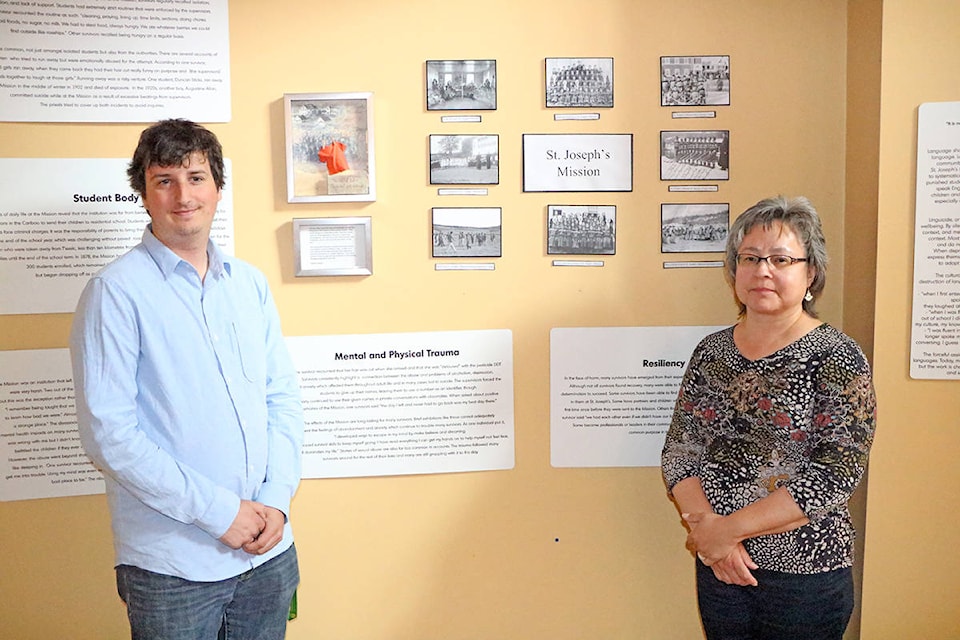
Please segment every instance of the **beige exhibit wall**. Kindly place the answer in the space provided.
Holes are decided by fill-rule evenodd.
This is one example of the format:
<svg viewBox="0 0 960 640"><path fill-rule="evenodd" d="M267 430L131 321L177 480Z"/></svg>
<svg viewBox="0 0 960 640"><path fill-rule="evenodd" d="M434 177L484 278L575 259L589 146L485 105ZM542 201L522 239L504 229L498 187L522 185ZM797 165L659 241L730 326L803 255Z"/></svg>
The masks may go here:
<svg viewBox="0 0 960 640"><path fill-rule="evenodd" d="M952 0L885 0L883 7L882 88L880 128L875 377L880 403L879 429L871 461L866 532L862 637L872 639L929 638L960 638L960 602L957 597L956 577L960 571L960 518L955 504L960 494L960 428L960 389L957 381L912 380L909 375L913 270L918 106L926 102L960 101L960 70L954 62L960 57L960 5Z"/></svg>
<svg viewBox="0 0 960 640"><path fill-rule="evenodd" d="M516 467L502 472L304 481L291 508L301 561L300 618L290 626L290 639L417 640L436 638L697 638L692 559L683 547L684 534L656 468L553 469L549 453L549 332L552 327L710 325L735 322L735 310L719 269L662 269L664 259L716 260L719 254L660 254L659 238L661 202L729 202L735 214L765 195L806 194L819 206L834 262L822 309L824 319L841 326L843 310L847 3L841 0L723 2L638 0L455 3L431 1L356 0L348 3L238 0L230 2L233 120L213 126L232 161L237 254L259 266L271 280L287 336L510 328L514 342ZM108 519L103 496L0 503L0 530L7 558L0 593L3 634L18 638L123 638L128 633L113 583ZM377 198L375 203L293 204L286 203L282 96L286 92L374 91ZM522 133L633 133L634 191L616 194L538 194L521 192ZM294 217L372 216L373 276L294 279L291 221ZM492 272L436 272L431 254L430 210L432 206L502 206L503 253ZM659 103L659 56L726 53L732 65L732 107L718 107L715 120L675 120ZM425 59L496 58L498 65L498 110L482 113L482 123L449 124L424 108ZM670 193L659 179L659 130L730 129L731 179L716 194ZM546 254L545 209L548 204L615 204L618 208L617 253L600 268L555 268ZM141 125L4 124L0 124L0 157L129 157ZM437 133L494 133L500 136L500 181L486 197L440 196L428 183L427 135ZM543 105L544 57L614 57L616 104L596 121L556 122ZM70 315L0 317L0 350L66 347Z"/></svg>

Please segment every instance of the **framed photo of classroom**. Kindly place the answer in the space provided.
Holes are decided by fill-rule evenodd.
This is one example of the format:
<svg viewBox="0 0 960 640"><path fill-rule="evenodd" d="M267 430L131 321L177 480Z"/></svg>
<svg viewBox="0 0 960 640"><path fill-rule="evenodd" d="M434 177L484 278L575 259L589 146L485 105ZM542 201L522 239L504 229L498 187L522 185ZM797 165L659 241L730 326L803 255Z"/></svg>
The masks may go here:
<svg viewBox="0 0 960 640"><path fill-rule="evenodd" d="M547 216L547 253L569 255L614 255L616 251L616 205L548 205Z"/></svg>
<svg viewBox="0 0 960 640"><path fill-rule="evenodd" d="M457 134L453 135L429 135L430 157L430 184L435 185L463 184L480 185L499 183L499 136L495 134L489 135L474 135Z"/></svg>
<svg viewBox="0 0 960 640"><path fill-rule="evenodd" d="M369 92L350 93L308 93L284 94L284 111L287 189L287 201L291 203L367 201L376 201L373 113L373 94Z"/></svg>
<svg viewBox="0 0 960 640"><path fill-rule="evenodd" d="M661 203L661 253L710 252L724 252L729 229L730 209L729 203L703 203L681 204Z"/></svg>
<svg viewBox="0 0 960 640"><path fill-rule="evenodd" d="M337 217L335 218L294 218L293 223L295 266L295 276L333 276L372 275L372 246L371 217Z"/></svg>
<svg viewBox="0 0 960 640"><path fill-rule="evenodd" d="M426 106L428 111L497 110L497 74L496 59L480 59L478 60L426 60Z"/></svg>
<svg viewBox="0 0 960 640"><path fill-rule="evenodd" d="M726 130L699 130L695 131L660 131L661 181L698 180L728 180L730 160L730 132Z"/></svg>
<svg viewBox="0 0 960 640"><path fill-rule="evenodd" d="M502 209L498 207L434 207L431 211L432 237L432 258L460 257L502 257Z"/></svg>
<svg viewBox="0 0 960 640"><path fill-rule="evenodd" d="M612 108L614 104L613 57L602 58L545 58L545 107L550 108Z"/></svg>
<svg viewBox="0 0 960 640"><path fill-rule="evenodd" d="M712 55L710 56L664 56L660 58L661 106L730 106L730 55Z"/></svg>

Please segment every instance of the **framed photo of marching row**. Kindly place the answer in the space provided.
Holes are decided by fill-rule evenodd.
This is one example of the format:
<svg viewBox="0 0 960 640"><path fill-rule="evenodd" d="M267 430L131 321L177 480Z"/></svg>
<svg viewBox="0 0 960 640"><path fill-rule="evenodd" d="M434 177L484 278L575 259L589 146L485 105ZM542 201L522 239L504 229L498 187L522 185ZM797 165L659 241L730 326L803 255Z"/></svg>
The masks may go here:
<svg viewBox="0 0 960 640"><path fill-rule="evenodd" d="M697 180L728 180L730 167L730 130L697 130L693 131L660 131L661 181Z"/></svg>

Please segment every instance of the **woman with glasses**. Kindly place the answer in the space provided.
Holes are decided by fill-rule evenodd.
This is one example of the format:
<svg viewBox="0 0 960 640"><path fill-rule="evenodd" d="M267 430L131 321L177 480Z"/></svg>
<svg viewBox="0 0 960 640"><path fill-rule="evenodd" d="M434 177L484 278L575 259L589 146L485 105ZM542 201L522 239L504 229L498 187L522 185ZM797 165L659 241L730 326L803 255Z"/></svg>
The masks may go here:
<svg viewBox="0 0 960 640"><path fill-rule="evenodd" d="M863 474L874 432L875 398L869 365L860 347L849 337L816 317L815 304L825 286L826 248L818 214L806 197L763 199L739 216L730 229L726 246L725 272L740 310L737 324L707 337L696 347L685 373L662 454L664 480L688 531L687 548L696 555L698 604L707 639L841 640L853 607L852 563L855 534L847 503Z"/></svg>

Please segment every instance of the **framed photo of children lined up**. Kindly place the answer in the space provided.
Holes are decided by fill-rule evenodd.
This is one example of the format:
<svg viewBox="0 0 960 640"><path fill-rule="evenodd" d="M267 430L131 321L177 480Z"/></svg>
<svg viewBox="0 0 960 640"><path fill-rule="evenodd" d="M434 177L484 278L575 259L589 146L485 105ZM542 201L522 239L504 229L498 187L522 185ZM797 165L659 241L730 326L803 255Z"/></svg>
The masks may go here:
<svg viewBox="0 0 960 640"><path fill-rule="evenodd" d="M730 130L697 130L693 131L660 131L661 181L701 180L728 180L730 165Z"/></svg>
<svg viewBox="0 0 960 640"><path fill-rule="evenodd" d="M614 106L613 57L601 58L545 58L545 107L550 108L610 108Z"/></svg>
<svg viewBox="0 0 960 640"><path fill-rule="evenodd" d="M616 251L616 205L554 205L547 206L547 253L553 255L614 255Z"/></svg>
<svg viewBox="0 0 960 640"><path fill-rule="evenodd" d="M284 111L286 146L287 198L289 203L363 201L376 201L373 114L373 94L369 92L352 93L304 93L284 95Z"/></svg>

